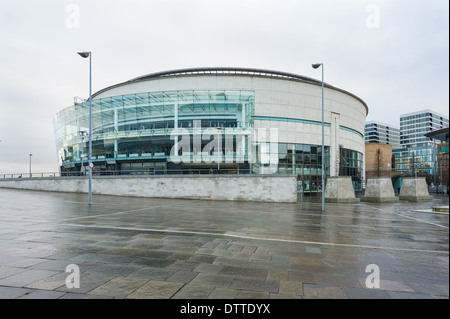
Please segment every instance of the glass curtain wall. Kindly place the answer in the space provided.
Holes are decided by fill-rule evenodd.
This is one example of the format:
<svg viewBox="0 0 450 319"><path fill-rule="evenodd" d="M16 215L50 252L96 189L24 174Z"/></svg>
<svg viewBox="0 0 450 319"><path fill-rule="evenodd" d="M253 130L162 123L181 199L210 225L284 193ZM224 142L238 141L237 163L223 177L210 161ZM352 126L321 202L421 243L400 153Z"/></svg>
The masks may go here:
<svg viewBox="0 0 450 319"><path fill-rule="evenodd" d="M280 143L278 146L279 167L278 172L284 174L297 174L297 191L308 195L312 195L322 191L322 150L320 145L294 144ZM329 176L330 168L329 146L325 146L325 176Z"/></svg>
<svg viewBox="0 0 450 319"><path fill-rule="evenodd" d="M178 91L152 92L124 95L92 100L92 135L93 151L92 158L94 162L98 162L96 169L118 168L116 164L121 163L125 167L132 167L130 161L136 162L137 159L167 160L174 142L170 137L172 130L178 128L193 130L195 121L200 124L202 128L214 127L229 128L249 128L253 126L252 117L254 110L254 91L216 91L206 90L204 91ZM86 166L88 155L89 123L89 101L68 107L56 115L54 122L58 159L61 169L68 170L75 170L81 167L82 160ZM143 168L144 160L139 164L133 163Z"/></svg>
<svg viewBox="0 0 450 319"><path fill-rule="evenodd" d="M410 148L398 149L393 152L393 156L395 165L395 171L401 171L406 172L407 175L412 176L419 174L420 175L431 175L435 174L436 164L436 158L435 149L432 145L427 147L417 148Z"/></svg>
<svg viewBox="0 0 450 319"><path fill-rule="evenodd" d="M313 196L322 192L322 152L321 145L294 144L278 143L278 173L283 174L297 174L297 191L308 196ZM356 196L360 196L362 192L362 180L363 154L349 149L343 149L343 176L351 176ZM325 145L325 178L330 176L330 148Z"/></svg>

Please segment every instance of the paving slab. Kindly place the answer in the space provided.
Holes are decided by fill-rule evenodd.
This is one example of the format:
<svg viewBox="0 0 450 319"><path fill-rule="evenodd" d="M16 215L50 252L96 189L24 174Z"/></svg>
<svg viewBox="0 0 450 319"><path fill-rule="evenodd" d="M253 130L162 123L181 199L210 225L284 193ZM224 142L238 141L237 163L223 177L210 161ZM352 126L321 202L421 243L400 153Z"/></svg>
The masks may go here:
<svg viewBox="0 0 450 319"><path fill-rule="evenodd" d="M22 295L17 299L56 299L60 298L66 294L65 292L54 291L50 290L45 290L39 289L41 290L35 290L27 294Z"/></svg>
<svg viewBox="0 0 450 319"><path fill-rule="evenodd" d="M213 286L205 285L199 285L192 283L193 284L183 286L177 293L172 296L173 299L206 299L210 295L214 288Z"/></svg>
<svg viewBox="0 0 450 319"><path fill-rule="evenodd" d="M89 294L96 295L109 296L113 297L124 298L132 293L139 288L145 284L145 281L138 278L122 277L117 277L90 291Z"/></svg>
<svg viewBox="0 0 450 319"><path fill-rule="evenodd" d="M356 288L348 287L344 287L342 288L350 299L390 299L394 297L388 292L384 290L376 289ZM402 299L404 298L400 298L398 299Z"/></svg>
<svg viewBox="0 0 450 319"><path fill-rule="evenodd" d="M235 289L248 290L252 291L265 292L279 292L279 285L280 285L279 281L271 280L265 280L249 278L236 278L231 285L230 288Z"/></svg>
<svg viewBox="0 0 450 319"><path fill-rule="evenodd" d="M132 293L127 296L127 298L134 299L168 299L172 297L184 284L182 283L159 281L150 280L149 282L143 285L138 289L137 289Z"/></svg>
<svg viewBox="0 0 450 319"><path fill-rule="evenodd" d="M5 286L0 286L0 299L16 299L21 297L32 292L34 290L30 289L21 288Z"/></svg>
<svg viewBox="0 0 450 319"><path fill-rule="evenodd" d="M204 273L200 273L192 280L192 284L200 285L204 285L216 287L228 288L231 284L235 278L235 276L230 275L214 274Z"/></svg>
<svg viewBox="0 0 450 319"><path fill-rule="evenodd" d="M194 279L198 274L197 272L194 272L186 270L179 270L174 273L174 274L167 278L167 281L183 283L187 283Z"/></svg>
<svg viewBox="0 0 450 319"><path fill-rule="evenodd" d="M315 298L338 299L348 299L348 295L346 293L344 289L334 286L315 285L311 284L306 284L303 286L304 292L304 297L307 298Z"/></svg>
<svg viewBox="0 0 450 319"><path fill-rule="evenodd" d="M19 273L0 279L0 286L25 287L39 280L49 277L58 273L59 272L46 270L29 269Z"/></svg>
<svg viewBox="0 0 450 319"><path fill-rule="evenodd" d="M279 290L279 294L282 294L294 296L302 296L303 294L303 288L302 283L282 280L280 282Z"/></svg>
<svg viewBox="0 0 450 319"><path fill-rule="evenodd" d="M252 278L265 279L267 276L267 270L263 269L249 268L245 267L231 266L224 266L222 270L221 269L220 274L232 275L238 277L247 277Z"/></svg>
<svg viewBox="0 0 450 319"><path fill-rule="evenodd" d="M355 204L327 204L325 212L321 212L321 203L312 201L289 204L273 204L241 201L235 202L138 198L93 195L93 205L88 207L85 195L0 189L0 298L81 299L85 298L208 299L294 299L302 298L349 299L449 299L449 215L417 213L432 207L448 205L448 197L436 196L432 202L363 203ZM64 284L68 274L64 268L70 264L78 265L80 270L80 288L69 288ZM366 288L366 280L372 273L365 268L375 264L379 270L380 288Z"/></svg>
<svg viewBox="0 0 450 319"><path fill-rule="evenodd" d="M129 274L128 276L131 277L146 279L157 280L165 280L174 274L176 271L175 269L161 268L145 267L143 267Z"/></svg>

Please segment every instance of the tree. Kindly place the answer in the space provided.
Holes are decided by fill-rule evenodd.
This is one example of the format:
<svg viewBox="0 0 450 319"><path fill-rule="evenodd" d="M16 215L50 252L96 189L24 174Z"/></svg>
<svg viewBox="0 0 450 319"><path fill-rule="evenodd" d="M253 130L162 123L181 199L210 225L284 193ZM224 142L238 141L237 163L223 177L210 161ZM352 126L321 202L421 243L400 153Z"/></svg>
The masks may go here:
<svg viewBox="0 0 450 319"><path fill-rule="evenodd" d="M381 173L383 168L383 155L380 148L378 148L375 153L375 168L377 177L381 177Z"/></svg>

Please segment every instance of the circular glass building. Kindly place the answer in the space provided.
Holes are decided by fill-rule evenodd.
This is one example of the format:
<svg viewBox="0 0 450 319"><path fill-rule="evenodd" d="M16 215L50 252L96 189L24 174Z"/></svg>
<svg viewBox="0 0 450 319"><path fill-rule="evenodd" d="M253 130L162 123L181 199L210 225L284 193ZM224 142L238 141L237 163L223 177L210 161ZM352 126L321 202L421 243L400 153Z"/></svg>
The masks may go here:
<svg viewBox="0 0 450 319"><path fill-rule="evenodd" d="M92 132L89 132L89 101L79 101L57 113L54 123L58 161L62 175L75 175L86 174L88 161L88 137L92 134L92 158L94 174L196 174L200 173L253 174L297 174L298 190L306 194L321 192L321 162L324 155L326 175L352 175L356 191L360 190L363 167L365 121L368 109L364 101L347 91L325 84L324 122L325 138L325 154L322 154L322 82L296 74L266 70L242 68L192 68L153 73L102 89L92 95Z"/></svg>

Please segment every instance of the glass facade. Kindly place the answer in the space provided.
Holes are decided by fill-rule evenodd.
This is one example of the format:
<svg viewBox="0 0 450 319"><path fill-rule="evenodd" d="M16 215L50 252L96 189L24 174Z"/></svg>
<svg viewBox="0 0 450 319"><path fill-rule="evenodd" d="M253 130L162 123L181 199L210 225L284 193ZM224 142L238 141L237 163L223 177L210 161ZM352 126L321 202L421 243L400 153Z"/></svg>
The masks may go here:
<svg viewBox="0 0 450 319"><path fill-rule="evenodd" d="M400 148L400 128L395 128L386 124L381 123L372 121L373 122L367 122L365 126L365 143L374 143L387 144L392 145L393 148Z"/></svg>
<svg viewBox="0 0 450 319"><path fill-rule="evenodd" d="M170 135L174 129L182 129L192 132L199 125L201 129L210 128L249 128L253 126L252 117L254 109L254 92L250 91L184 91L154 92L116 96L92 100L92 160L95 166L95 170L106 171L112 170L147 169L168 169L166 163L174 143ZM58 159L62 171L79 171L84 169L88 158L89 101L66 108L57 114L54 122ZM199 148L203 148L209 141L202 140Z"/></svg>
<svg viewBox="0 0 450 319"><path fill-rule="evenodd" d="M261 140L262 136L270 135L271 127L265 127L264 123L275 119L255 115L255 92L247 90L182 90L138 93L92 99L92 158L94 175L163 174L217 173L236 174L260 173L281 174L297 174L297 191L310 196L322 192L322 157L325 163L325 177L330 176L330 147L326 146L323 155L321 145L294 143L283 143L279 141ZM55 116L54 123L57 152L61 175L82 175L88 172L89 134L89 101L82 101L62 110ZM343 175L352 176L356 195L361 193L363 153L344 148L342 157L344 170ZM299 119L291 119L304 124L317 125L321 123ZM262 127L254 128L255 120L262 121ZM350 128L339 127L348 131L362 135Z"/></svg>
<svg viewBox="0 0 450 319"><path fill-rule="evenodd" d="M449 126L449 118L431 110L425 110L412 113L404 114L400 116L400 138L401 148L393 149L393 159L396 171L404 172L410 176L420 175L424 176L437 174L439 171L437 161L437 145L441 139L434 139L425 135Z"/></svg>
<svg viewBox="0 0 450 319"><path fill-rule="evenodd" d="M297 190L301 193L312 196L318 193L322 192L322 149L320 145L294 144L278 143L278 173L283 174L297 174ZM348 149L343 149L342 159L343 163L343 176L351 176L356 195L361 195L362 189L362 183L363 153ZM325 165L325 178L330 175L330 148L325 145L324 167Z"/></svg>
<svg viewBox="0 0 450 319"><path fill-rule="evenodd" d="M342 168L343 172L343 176L351 176L356 196L362 196L363 172L363 154L359 152L349 149L343 149L342 159L343 163Z"/></svg>
<svg viewBox="0 0 450 319"><path fill-rule="evenodd" d="M282 174L297 174L297 191L306 194L318 193L322 191L322 150L321 145L291 144L283 143L279 143L278 148L278 172ZM325 176L329 176L330 168L330 156L329 147L325 146Z"/></svg>
<svg viewBox="0 0 450 319"><path fill-rule="evenodd" d="M429 110L425 110L420 112L405 114L400 116L400 142L403 147L425 146L433 144L432 139L425 137L425 133L444 128L449 126L449 119L446 117Z"/></svg>
<svg viewBox="0 0 450 319"><path fill-rule="evenodd" d="M436 164L437 157L436 156L436 148L433 146L425 146L423 147L419 147L398 149L394 150L392 155L394 160L395 170L400 171L406 172L406 174L411 176L418 175L433 175L437 169Z"/></svg>

